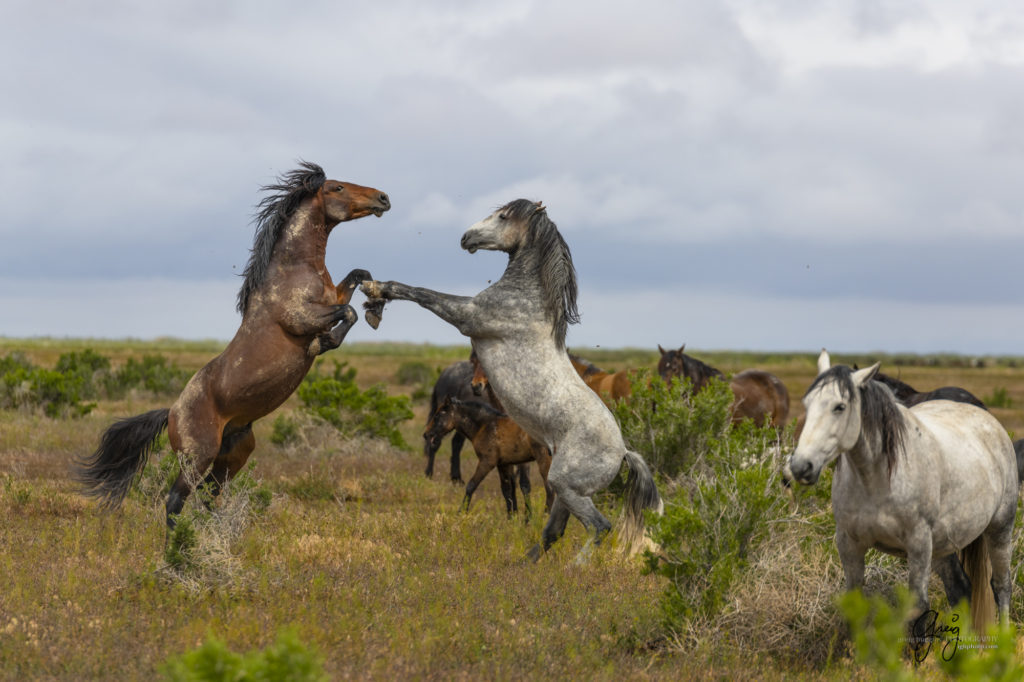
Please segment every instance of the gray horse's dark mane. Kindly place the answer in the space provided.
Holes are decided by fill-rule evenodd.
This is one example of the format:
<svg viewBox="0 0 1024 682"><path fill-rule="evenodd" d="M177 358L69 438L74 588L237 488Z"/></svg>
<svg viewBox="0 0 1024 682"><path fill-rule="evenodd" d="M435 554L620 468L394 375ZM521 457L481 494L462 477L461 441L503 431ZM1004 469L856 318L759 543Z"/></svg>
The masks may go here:
<svg viewBox="0 0 1024 682"><path fill-rule="evenodd" d="M907 426L894 395L888 387L878 381L870 380L860 386L862 434L866 434L869 440L881 443L882 453L886 458L890 478L897 465L897 458L903 450ZM843 365L836 365L819 375L807 390L807 394L831 381L836 383L842 396L849 399L854 395L855 386L852 377L853 369Z"/></svg>
<svg viewBox="0 0 1024 682"><path fill-rule="evenodd" d="M278 177L278 183L262 186L261 191L272 192L257 204L257 212L252 220L256 226L256 233L248 262L242 274L244 280L237 299L237 311L245 315L252 296L264 283L275 246L284 228L301 202L317 193L326 181L325 171L315 163L302 161L299 168Z"/></svg>
<svg viewBox="0 0 1024 682"><path fill-rule="evenodd" d="M525 199L517 199L507 204L501 209L509 219L528 221L529 227L526 246L538 254L538 272L542 286L545 308L553 322L552 335L560 349L564 349L568 324L577 324L580 319L576 301L578 292L576 274L568 246L541 204Z"/></svg>

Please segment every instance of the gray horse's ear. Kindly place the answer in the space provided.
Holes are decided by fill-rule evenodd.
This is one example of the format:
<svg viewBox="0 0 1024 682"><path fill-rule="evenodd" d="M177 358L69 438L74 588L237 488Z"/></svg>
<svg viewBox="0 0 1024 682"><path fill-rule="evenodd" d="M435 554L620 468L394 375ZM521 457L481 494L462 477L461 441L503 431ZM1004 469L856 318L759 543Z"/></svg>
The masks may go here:
<svg viewBox="0 0 1024 682"><path fill-rule="evenodd" d="M821 352L817 360L817 369L819 374L823 373L830 368L830 357L826 349L822 348Z"/></svg>
<svg viewBox="0 0 1024 682"><path fill-rule="evenodd" d="M871 380L878 371L880 366L880 362L877 362L869 367L856 371L852 373L852 379L855 386L863 386L867 381Z"/></svg>

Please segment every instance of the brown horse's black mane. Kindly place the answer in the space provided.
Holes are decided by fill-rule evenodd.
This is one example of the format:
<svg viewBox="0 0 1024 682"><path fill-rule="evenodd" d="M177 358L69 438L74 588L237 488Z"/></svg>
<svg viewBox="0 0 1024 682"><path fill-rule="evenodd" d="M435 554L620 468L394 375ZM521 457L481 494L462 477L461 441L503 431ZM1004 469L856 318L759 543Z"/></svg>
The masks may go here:
<svg viewBox="0 0 1024 682"><path fill-rule="evenodd" d="M891 390L886 385L874 380L866 381L860 388L862 431L870 438L877 437L881 445L882 453L886 458L890 477L895 469L898 455L903 451L907 424L899 411L898 404ZM832 381L838 385L840 394L846 398L851 398L856 390L852 377L853 369L843 365L836 365L819 375L807 390L808 395L818 387Z"/></svg>
<svg viewBox="0 0 1024 682"><path fill-rule="evenodd" d="M315 163L302 161L299 168L291 171L278 178L278 183L264 186L261 191L272 192L257 204L257 212L253 220L256 226L256 233L248 262L242 274L244 280L237 299L237 310L244 315L252 296L263 284L275 246L284 227L302 201L318 192L326 181L325 171Z"/></svg>
<svg viewBox="0 0 1024 682"><path fill-rule="evenodd" d="M559 348L564 348L568 324L577 324L580 319L576 301L578 292L576 274L569 248L554 223L548 216L543 206L527 199L517 199L505 205L502 209L510 219L529 221L529 235L526 246L538 253L538 269L544 296L544 307L553 320L552 334Z"/></svg>
<svg viewBox="0 0 1024 682"><path fill-rule="evenodd" d="M574 362L587 367L582 376L584 378L592 376L596 374L606 374L606 372L589 361L570 353L569 356Z"/></svg>

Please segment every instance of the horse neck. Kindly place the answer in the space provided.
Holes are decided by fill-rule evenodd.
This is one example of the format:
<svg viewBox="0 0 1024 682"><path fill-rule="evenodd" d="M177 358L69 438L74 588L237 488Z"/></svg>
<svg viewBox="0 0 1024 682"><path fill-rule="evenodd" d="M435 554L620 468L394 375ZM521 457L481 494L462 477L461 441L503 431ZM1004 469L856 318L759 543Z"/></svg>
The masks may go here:
<svg viewBox="0 0 1024 682"><path fill-rule="evenodd" d="M318 202L312 200L302 204L293 214L283 229L274 251L274 258L280 262L288 263L303 262L312 262L318 270L325 270L325 256L328 237L333 226L326 223L323 211Z"/></svg>
<svg viewBox="0 0 1024 682"><path fill-rule="evenodd" d="M479 407L464 405L453 412L455 428L466 437L473 441L489 422L493 420L492 415Z"/></svg>
<svg viewBox="0 0 1024 682"><path fill-rule="evenodd" d="M883 447L883 437L880 431L876 433L867 433L863 427L863 416L860 436L854 446L843 457L847 462L856 476L867 490L888 492L891 478L890 460ZM897 409L902 411L906 409L897 404Z"/></svg>

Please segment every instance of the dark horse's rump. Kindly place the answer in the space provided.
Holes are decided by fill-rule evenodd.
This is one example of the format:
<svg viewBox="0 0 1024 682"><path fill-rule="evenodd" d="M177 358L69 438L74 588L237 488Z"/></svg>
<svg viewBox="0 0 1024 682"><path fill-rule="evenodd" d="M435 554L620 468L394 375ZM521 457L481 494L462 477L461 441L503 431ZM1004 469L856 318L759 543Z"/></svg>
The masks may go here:
<svg viewBox="0 0 1024 682"><path fill-rule="evenodd" d="M335 286L324 264L327 238L336 224L374 214L380 216L391 207L387 195L375 189L327 179L319 165L307 163L283 176L278 183L262 188L270 193L258 205L254 244L238 297L241 326L225 350L195 374L170 409L155 411L116 422L105 434L93 455L77 460L74 474L87 493L101 499L105 506L115 507L121 502L162 430L167 427L170 444L184 466L167 499L167 519L170 526L196 483L191 474L205 476L215 491L244 465L255 446L250 423L274 410L296 389L317 355L339 346L358 317L349 302L357 285L371 276L364 270L354 270Z"/></svg>

